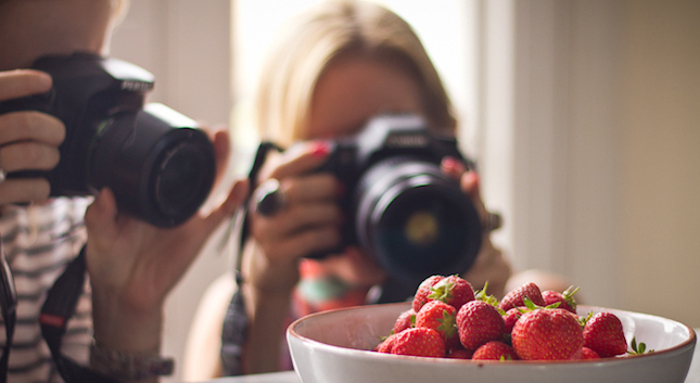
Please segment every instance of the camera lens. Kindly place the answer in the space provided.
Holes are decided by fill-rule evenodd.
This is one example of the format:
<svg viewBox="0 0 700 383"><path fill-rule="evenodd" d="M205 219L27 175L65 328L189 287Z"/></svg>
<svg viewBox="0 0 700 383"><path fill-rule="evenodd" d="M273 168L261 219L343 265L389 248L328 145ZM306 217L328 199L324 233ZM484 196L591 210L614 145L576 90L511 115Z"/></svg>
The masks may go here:
<svg viewBox="0 0 700 383"><path fill-rule="evenodd" d="M385 270L395 278L415 284L432 274L449 274L466 272L473 263L481 244L481 229L477 213L467 196L462 193L455 182L443 175L437 165L425 162L390 159L377 163L373 169L369 170L361 183L363 187L359 190L356 217L356 225L358 240L365 250L369 252Z"/></svg>
<svg viewBox="0 0 700 383"><path fill-rule="evenodd" d="M92 145L89 178L89 183L95 190L107 185L113 190L120 210L160 227L171 227L179 225L191 217L206 199L213 185L215 174L215 163L214 148L207 135L199 129L185 126L167 114L176 112L162 108L120 113L113 116L104 123L96 143Z"/></svg>
<svg viewBox="0 0 700 383"><path fill-rule="evenodd" d="M201 171L207 164L204 152L197 147L188 145L188 142L181 142L164 152L159 166L154 167L154 203L164 215L180 215L184 211L188 212L197 210L202 200L206 198L209 191L206 172Z"/></svg>

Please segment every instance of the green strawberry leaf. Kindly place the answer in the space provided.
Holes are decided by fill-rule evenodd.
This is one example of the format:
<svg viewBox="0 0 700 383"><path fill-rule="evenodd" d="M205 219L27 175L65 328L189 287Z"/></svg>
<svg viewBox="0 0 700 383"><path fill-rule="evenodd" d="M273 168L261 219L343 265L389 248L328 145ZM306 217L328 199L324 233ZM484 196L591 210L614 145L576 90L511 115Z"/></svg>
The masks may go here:
<svg viewBox="0 0 700 383"><path fill-rule="evenodd" d="M635 337L633 337L631 341L631 345L630 345L632 350L627 351L628 354L633 355L642 355L646 353L653 353L654 351L655 350L651 349L647 351L646 348L646 344L642 342L638 344Z"/></svg>

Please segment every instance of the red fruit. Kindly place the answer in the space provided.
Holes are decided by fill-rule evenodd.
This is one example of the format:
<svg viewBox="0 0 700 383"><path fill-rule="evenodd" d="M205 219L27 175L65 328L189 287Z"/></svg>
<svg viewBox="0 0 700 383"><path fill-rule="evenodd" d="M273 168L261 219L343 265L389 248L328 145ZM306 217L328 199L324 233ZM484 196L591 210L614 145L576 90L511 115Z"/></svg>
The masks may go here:
<svg viewBox="0 0 700 383"><path fill-rule="evenodd" d="M518 359L517 355L512 347L500 341L489 341L475 350L472 357L473 360L514 360Z"/></svg>
<svg viewBox="0 0 700 383"><path fill-rule="evenodd" d="M401 313L395 322L393 331L395 334L399 333L408 328L414 327L415 321L415 315L416 315L415 311L411 308Z"/></svg>
<svg viewBox="0 0 700 383"><path fill-rule="evenodd" d="M423 305L433 299L429 299L428 296L433 293L432 287L441 280L446 277L439 275L434 275L425 279L419 286L414 296L412 306L413 310L417 313Z"/></svg>
<svg viewBox="0 0 700 383"><path fill-rule="evenodd" d="M569 289L565 290L562 294L556 291L549 290L542 292L542 296L544 300L544 305L547 306L557 303L559 303L558 309L565 309L575 314L576 314L577 302L573 296L578 289L578 288L572 291Z"/></svg>
<svg viewBox="0 0 700 383"><path fill-rule="evenodd" d="M564 360L580 358L583 345L583 330L575 315L565 310L559 309L538 309L523 314L514 326L511 335L512 346L520 359L529 360Z"/></svg>
<svg viewBox="0 0 700 383"><path fill-rule="evenodd" d="M457 311L464 304L475 299L474 291L470 283L456 275L452 275L442 279L432 286L432 293L428 295L428 299L443 301L448 304L453 306Z"/></svg>
<svg viewBox="0 0 700 383"><path fill-rule="evenodd" d="M524 297L528 296L533 303L538 306L546 306L539 287L535 283L529 282L511 291L504 297L499 305L499 308L506 312L513 307L524 306Z"/></svg>
<svg viewBox="0 0 700 383"><path fill-rule="evenodd" d="M593 350L589 348L584 346L582 349L581 359L587 360L588 359L600 359L600 356Z"/></svg>
<svg viewBox="0 0 700 383"><path fill-rule="evenodd" d="M393 348L398 334L392 334L389 336L378 345L375 347L375 351L382 353L392 353Z"/></svg>
<svg viewBox="0 0 700 383"><path fill-rule="evenodd" d="M525 307L515 307L508 310L505 315L502 316L504 320L505 326L505 333L510 334L517 320L521 317L523 313L529 310Z"/></svg>
<svg viewBox="0 0 700 383"><path fill-rule="evenodd" d="M429 328L438 332L442 337L445 342L445 346L448 350L459 343L456 324L456 311L454 307L441 301L430 301L424 305L415 317L415 327Z"/></svg>
<svg viewBox="0 0 700 383"><path fill-rule="evenodd" d="M446 352L445 346L441 336L434 330L427 328L410 328L398 334L394 343L392 350L392 354L431 357L444 357Z"/></svg>
<svg viewBox="0 0 700 383"><path fill-rule="evenodd" d="M477 300L473 300L462 306L458 312L457 317L457 326L461 343L466 350L474 350L488 341L501 339L505 332L505 324L497 309L493 306L485 302Z"/></svg>
<svg viewBox="0 0 700 383"><path fill-rule="evenodd" d="M627 350L627 345L622 324L619 318L613 314L608 312L599 312L587 321L583 330L584 346L594 350L600 357L604 358L624 354Z"/></svg>
<svg viewBox="0 0 700 383"><path fill-rule="evenodd" d="M473 352L465 349L459 345L449 350L446 357L448 358L459 359L471 359Z"/></svg>

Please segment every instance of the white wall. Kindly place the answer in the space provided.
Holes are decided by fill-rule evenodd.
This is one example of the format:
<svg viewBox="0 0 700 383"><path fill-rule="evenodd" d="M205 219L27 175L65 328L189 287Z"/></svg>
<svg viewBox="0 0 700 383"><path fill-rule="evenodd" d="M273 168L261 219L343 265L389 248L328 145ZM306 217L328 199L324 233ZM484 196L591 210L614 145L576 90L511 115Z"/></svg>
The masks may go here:
<svg viewBox="0 0 700 383"><path fill-rule="evenodd" d="M579 286L587 303L628 309L667 316L696 327L700 322L700 312L694 292L700 289L700 241L700 167L700 43L700 2L689 0L630 0L624 1L590 0L558 1L480 0L482 18L482 94L485 195L508 212L504 234L516 268L544 268L564 274Z"/></svg>

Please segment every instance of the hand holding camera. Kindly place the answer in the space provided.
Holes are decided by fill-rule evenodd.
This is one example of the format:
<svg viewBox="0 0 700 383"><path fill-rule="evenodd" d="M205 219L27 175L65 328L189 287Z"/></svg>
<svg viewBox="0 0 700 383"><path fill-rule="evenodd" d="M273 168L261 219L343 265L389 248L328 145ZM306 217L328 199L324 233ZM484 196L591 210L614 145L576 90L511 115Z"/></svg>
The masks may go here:
<svg viewBox="0 0 700 383"><path fill-rule="evenodd" d="M60 120L65 125L65 138L59 147L60 161L47 167L35 166L11 175L20 178L44 178L50 182L52 196L95 194L105 186L114 191L120 210L161 227L172 227L181 224L193 215L208 196L213 184L216 170L214 150L208 137L188 118L163 105L155 104L144 105L145 94L153 88L154 80L150 73L132 64L120 60L105 58L89 53L76 53L66 56L45 56L36 60L32 67L52 75L53 86L42 94L23 95L0 102L0 114L7 119L22 111L42 112Z"/></svg>
<svg viewBox="0 0 700 383"><path fill-rule="evenodd" d="M65 128L62 122L55 117L41 112L24 110L0 115L0 173L2 180L0 184L0 204L40 202L49 197L50 189L48 180L39 178L7 179L7 174L11 172L32 169L48 170L56 166L59 160L59 147L65 136ZM52 85L51 77L45 73L34 70L16 70L0 72L0 104L7 101L48 92Z"/></svg>
<svg viewBox="0 0 700 383"><path fill-rule="evenodd" d="M306 215L301 214L301 205L289 206L274 220L264 210L262 220L259 213L253 221L253 233L267 255L282 252L293 258L292 252L311 258L324 258L330 254L342 254L348 246L359 247L365 255L395 280L408 285L420 282L426 275L458 273L468 270L474 262L481 246L482 236L481 218L470 198L461 191L457 177L447 175L441 168L442 159L449 157L462 162L466 172L469 161L462 157L453 138L435 136L422 119L414 115L383 115L373 118L358 134L326 142L324 158L315 162L316 167L300 166L301 170L278 183L279 191L262 196L254 194L258 209L266 207L266 200L277 194L285 194L293 188L307 192ZM322 198L311 198L322 189L312 183L331 174L346 191L335 196L327 186ZM269 238L284 238L286 242L303 241L304 247L280 246ZM286 175L284 169L300 167L293 161L276 169L270 177ZM340 223L334 218L339 214L343 217ZM281 225L273 231L268 228L272 225ZM281 157L294 157L290 152ZM263 183L258 193L269 184ZM297 146L287 152L299 151ZM293 199L286 195L284 202Z"/></svg>

